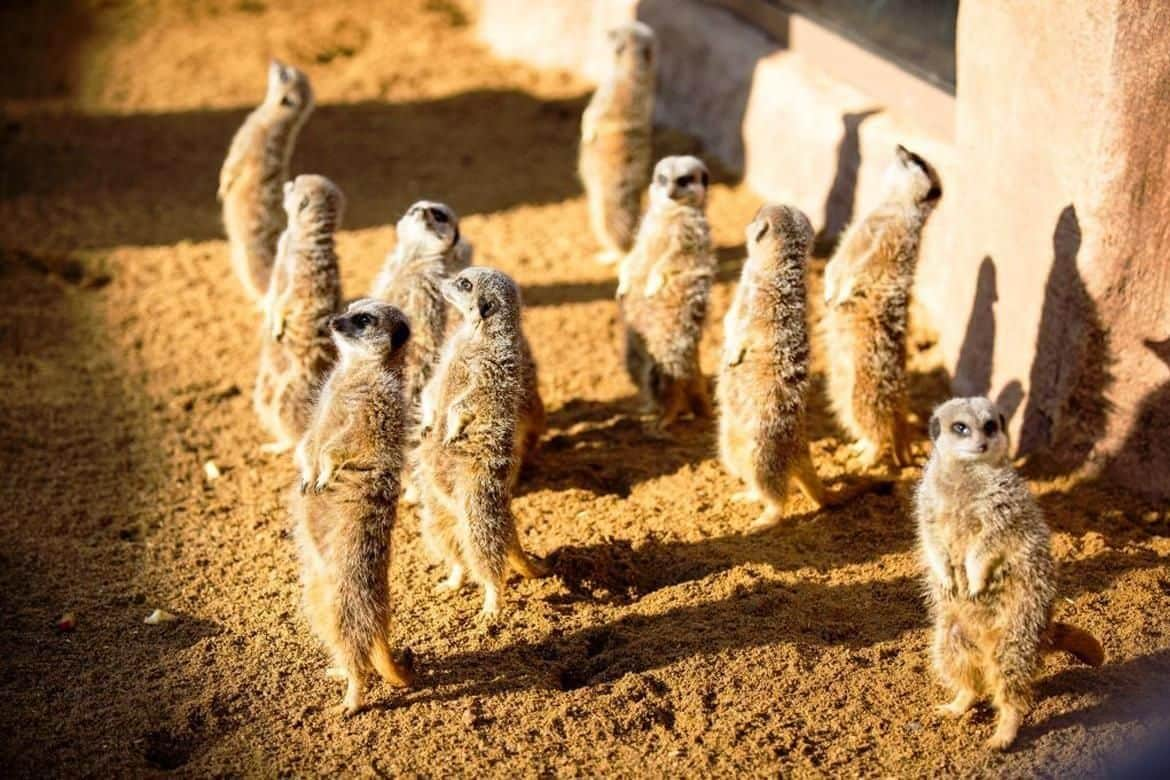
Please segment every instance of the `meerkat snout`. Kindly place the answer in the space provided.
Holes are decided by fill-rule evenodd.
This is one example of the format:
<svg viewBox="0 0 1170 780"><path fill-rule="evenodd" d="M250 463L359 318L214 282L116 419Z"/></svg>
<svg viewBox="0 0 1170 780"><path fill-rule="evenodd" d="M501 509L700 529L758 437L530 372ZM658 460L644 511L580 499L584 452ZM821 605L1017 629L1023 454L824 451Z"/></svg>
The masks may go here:
<svg viewBox="0 0 1170 780"><path fill-rule="evenodd" d="M615 27L607 32L607 39L611 48L613 65L624 71L623 64L634 72L653 65L656 57L656 40L652 29L644 23L633 22Z"/></svg>
<svg viewBox="0 0 1170 780"><path fill-rule="evenodd" d="M650 189L652 202L671 201L678 204L700 208L705 205L709 180L709 173L704 163L694 156L672 156L661 159L655 167Z"/></svg>
<svg viewBox="0 0 1170 780"><path fill-rule="evenodd" d="M461 238L456 214L451 208L442 203L427 201L418 201L409 208L397 225L397 230L400 242L416 245L428 252L444 252L458 244Z"/></svg>
<svg viewBox="0 0 1170 780"><path fill-rule="evenodd" d="M886 190L891 193L902 196L917 204L933 204L941 198L942 194L941 182L933 166L922 157L899 144L896 148L895 159L886 169L884 181Z"/></svg>
<svg viewBox="0 0 1170 780"><path fill-rule="evenodd" d="M1010 444L1007 434L1005 416L997 410L992 402L984 398L954 399L939 407L931 417L929 428L932 441L938 450L963 461L986 461L994 463L1006 461Z"/></svg>

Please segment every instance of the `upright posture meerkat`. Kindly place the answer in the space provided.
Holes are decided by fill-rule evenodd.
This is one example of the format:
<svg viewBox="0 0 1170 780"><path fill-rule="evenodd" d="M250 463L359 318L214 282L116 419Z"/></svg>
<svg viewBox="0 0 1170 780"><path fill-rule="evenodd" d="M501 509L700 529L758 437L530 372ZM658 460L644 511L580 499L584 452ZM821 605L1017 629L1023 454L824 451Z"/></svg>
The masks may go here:
<svg viewBox="0 0 1170 780"><path fill-rule="evenodd" d="M663 430L688 411L707 418L712 413L709 391L699 363L699 344L716 268L705 211L709 174L703 162L693 156L667 157L657 163L650 189L650 203L633 248L621 264L618 294L625 332L625 359L628 372L649 408L657 413L657 430Z"/></svg>
<svg viewBox="0 0 1170 780"><path fill-rule="evenodd" d="M448 331L447 305L441 293L441 282L471 265L472 246L462 238L456 213L443 203L420 201L411 206L397 224L397 244L387 257L370 293L371 297L388 301L402 310L412 325L412 338L406 354L407 402L413 409L437 362Z"/></svg>
<svg viewBox="0 0 1170 780"><path fill-rule="evenodd" d="M317 390L337 357L330 331L330 320L340 307L341 292L337 258L334 246L334 232L339 228L345 200L340 190L324 176L302 175L284 186L284 203L288 225L279 242L277 257L265 301L265 316L258 373L253 396L254 407L263 425L276 439L262 448L270 452L283 452L293 447L304 433L310 419Z"/></svg>
<svg viewBox="0 0 1170 780"><path fill-rule="evenodd" d="M649 177L657 52L654 32L645 24L634 22L610 30L607 34L608 54L600 83L582 118L582 134L579 155L579 175L585 187L592 229L603 250L599 258L604 262L615 262L633 245L642 196Z"/></svg>
<svg viewBox="0 0 1170 780"><path fill-rule="evenodd" d="M909 466L911 455L907 422L906 337L909 302L923 226L941 196L941 185L932 167L919 156L898 145L895 160L887 170L882 203L847 230L825 270L825 303L824 331L829 362L828 393L838 421L857 442L857 451L865 465L873 465L889 450L897 466Z"/></svg>
<svg viewBox="0 0 1170 780"><path fill-rule="evenodd" d="M980 695L989 695L997 712L996 728L988 746L1002 750L1012 743L1031 702L1032 684L1041 651L1065 650L1093 667L1103 663L1104 653L1098 641L1081 629L1051 620L1056 581L1048 528L1027 485L1010 465L1004 417L987 398L954 398L937 409L929 422L934 447L915 495L920 550L925 564L928 599L934 623L933 657L936 670L955 698L940 711L956 718L968 710Z"/></svg>
<svg viewBox="0 0 1170 780"><path fill-rule="evenodd" d="M460 312L464 320L445 345L438 370L423 392L421 418L420 470L416 478L422 497L422 532L427 545L450 566L449 576L439 589L456 590L462 586L465 572L484 587L483 616L490 617L498 613L498 596L508 565L528 579L546 574L543 565L527 557L521 546L510 507L512 486L532 429L523 419L532 413L534 368L526 351L520 326L520 294L512 279L495 270L471 267L443 284L443 294Z"/></svg>
<svg viewBox="0 0 1170 780"><path fill-rule="evenodd" d="M341 359L324 384L311 426L297 447L296 461L300 474L300 489L292 494L292 511L300 557L305 611L311 627L331 652L336 672L348 680L342 711L351 715L361 707L364 684L371 671L397 685L410 685L411 674L392 660L387 641L390 611L388 577L391 532L395 520L404 437L403 400L403 348L410 338L410 328L401 312L384 302L362 299L332 320L332 329Z"/></svg>
<svg viewBox="0 0 1170 780"><path fill-rule="evenodd" d="M746 230L748 257L732 304L724 320L724 345L717 386L720 415L720 454L727 471L745 482L748 490L738 497L765 503L766 508L754 524L758 527L772 526L781 516L791 480L819 508L825 504L825 492L813 466L806 437L805 406L809 380L809 339L807 330L805 270L813 239L813 228L804 213L791 206L764 206Z"/></svg>
<svg viewBox="0 0 1170 780"><path fill-rule="evenodd" d="M281 209L282 187L289 177L289 164L298 132L313 108L314 98L307 76L297 69L274 60L269 67L267 92L263 103L251 112L234 137L220 173L218 197L222 204L223 219L230 247L232 265L247 294L258 304L267 288L280 234L284 225L284 215Z"/></svg>

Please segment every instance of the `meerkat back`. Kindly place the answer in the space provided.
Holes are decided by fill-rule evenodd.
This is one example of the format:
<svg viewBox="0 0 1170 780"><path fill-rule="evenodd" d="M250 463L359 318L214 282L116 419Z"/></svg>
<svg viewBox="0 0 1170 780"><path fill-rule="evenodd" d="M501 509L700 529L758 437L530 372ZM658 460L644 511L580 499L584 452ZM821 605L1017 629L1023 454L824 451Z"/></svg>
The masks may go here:
<svg viewBox="0 0 1170 780"><path fill-rule="evenodd" d="M228 154L220 173L218 196L222 204L222 216L229 244L232 266L247 295L259 305L267 287L284 221L282 206L282 187L289 177L289 163L298 132L315 105L308 77L295 68L273 60L269 67L267 92L263 103L250 114L232 140Z"/></svg>
<svg viewBox="0 0 1170 780"><path fill-rule="evenodd" d="M614 262L633 245L639 213L641 196L648 182L651 157L651 141L657 53L655 37L651 29L642 23L634 22L610 30L607 34L606 72L583 115L578 170L586 191L591 227L603 250L599 258L604 262Z"/></svg>
<svg viewBox="0 0 1170 780"><path fill-rule="evenodd" d="M872 465L888 452L898 466L910 465L911 456L907 418L908 392L905 371L908 310L921 232L942 193L936 173L924 159L899 146L895 160L888 169L881 204L845 232L838 248L826 267L824 333L829 357L828 388L831 405L841 425L856 442L857 451L864 465Z"/></svg>
<svg viewBox="0 0 1170 780"><path fill-rule="evenodd" d="M339 269L333 240L344 210L344 197L338 188L323 176L303 175L285 185L284 206L288 216L288 227L281 239L278 259L264 303L265 319L261 334L261 355L253 399L258 418L275 440L262 448L269 452L284 452L294 445L308 425L317 390L336 360L336 350L330 334L329 323L341 304Z"/></svg>

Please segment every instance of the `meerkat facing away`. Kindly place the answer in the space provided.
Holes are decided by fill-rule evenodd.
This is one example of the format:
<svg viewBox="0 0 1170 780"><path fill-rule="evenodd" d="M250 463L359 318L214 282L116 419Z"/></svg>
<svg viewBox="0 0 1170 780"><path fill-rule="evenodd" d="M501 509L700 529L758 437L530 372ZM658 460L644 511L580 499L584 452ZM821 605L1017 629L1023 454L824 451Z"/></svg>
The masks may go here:
<svg viewBox="0 0 1170 780"><path fill-rule="evenodd" d="M657 46L653 30L643 23L633 22L609 30L606 39L608 49L604 76L583 114L578 165L579 175L585 187L592 231L603 248L599 260L609 263L615 262L633 245L640 208L640 200L649 178L657 53Z"/></svg>
<svg viewBox="0 0 1170 780"><path fill-rule="evenodd" d="M422 533L429 548L451 568L440 590L458 590L466 572L485 589L481 616L489 618L499 613L498 596L508 565L526 578L544 576L546 569L522 550L510 506L512 487L524 443L524 425L519 421L525 407L526 383L520 319L520 293L514 282L500 271L472 267L443 284L443 294L461 314L464 321L447 342L437 371L422 393L420 463L416 479L422 498Z"/></svg>
<svg viewBox="0 0 1170 780"><path fill-rule="evenodd" d="M1048 527L1026 483L1009 464L1005 418L987 398L955 398L940 406L929 420L933 449L916 492L916 511L920 551L925 564L928 600L934 624L933 658L936 670L955 698L940 711L955 718L967 711L981 695L989 695L997 712L996 729L987 745L1001 750L1011 745L1032 700L1032 684L1041 652L1063 650L1092 666L1103 664L1104 654L1098 641L1083 630L1051 620L1057 585Z"/></svg>
<svg viewBox="0 0 1170 780"><path fill-rule="evenodd" d="M422 388L430 378L449 329L446 303L440 288L442 281L471 265L472 247L461 235L457 214L445 204L429 201L418 201L409 208L396 225L397 243L387 258L372 287L370 297L388 301L404 312L412 325L412 338L406 354L407 403L413 409L417 404Z"/></svg>
<svg viewBox="0 0 1170 780"><path fill-rule="evenodd" d="M284 226L284 215L281 208L283 184L289 179L289 164L298 132L313 109L314 97L307 75L295 68L275 60L269 66L267 92L262 104L251 112L233 138L219 177L218 197L222 204L223 220L230 248L232 266L249 297L259 304L267 288L279 238Z"/></svg>
<svg viewBox="0 0 1170 780"><path fill-rule="evenodd" d="M898 145L895 160L886 171L882 203L846 231L825 270L825 313L823 323L829 366L827 386L831 405L839 422L857 442L856 449L864 465L873 465L888 451L898 467L910 465L911 457L907 413L906 345L908 309L923 227L942 194L935 170L919 156Z"/></svg>
<svg viewBox="0 0 1170 780"><path fill-rule="evenodd" d="M296 449L296 461L300 474L300 490L293 493L291 503L301 567L305 611L311 627L333 655L334 670L348 681L342 709L347 716L361 709L365 681L372 670L388 681L405 687L411 683L411 673L394 662L388 648L390 538L396 515L405 431L403 412L403 353L411 332L403 314L385 302L361 299L333 319L331 327L341 359L325 383L310 427Z"/></svg>
<svg viewBox="0 0 1170 780"><path fill-rule="evenodd" d="M281 238L264 305L265 315L258 372L252 402L262 424L276 440L261 447L268 452L283 452L291 448L304 433L310 419L317 390L337 358L329 322L341 305L341 288L334 238L344 211L344 196L332 182L322 176L302 175L284 186L284 206L289 224Z"/></svg>
<svg viewBox="0 0 1170 780"><path fill-rule="evenodd" d="M759 528L774 525L782 514L791 481L795 483L818 510L827 500L811 459L805 425L806 398L809 382L809 339L807 330L805 270L813 239L813 229L805 213L791 206L764 206L746 229L748 256L735 297L724 320L724 345L717 386L721 459L728 471L745 482L748 490L736 497L765 503L766 508L754 525Z"/></svg>
<svg viewBox="0 0 1170 780"><path fill-rule="evenodd" d="M657 163L650 189L650 204L631 252L622 260L617 291L625 334L624 346L626 367L648 408L657 414L656 430L663 431L687 411L701 417L710 417L712 412L708 386L699 366L699 344L716 267L705 211L709 177L706 166L694 156L666 157Z"/></svg>

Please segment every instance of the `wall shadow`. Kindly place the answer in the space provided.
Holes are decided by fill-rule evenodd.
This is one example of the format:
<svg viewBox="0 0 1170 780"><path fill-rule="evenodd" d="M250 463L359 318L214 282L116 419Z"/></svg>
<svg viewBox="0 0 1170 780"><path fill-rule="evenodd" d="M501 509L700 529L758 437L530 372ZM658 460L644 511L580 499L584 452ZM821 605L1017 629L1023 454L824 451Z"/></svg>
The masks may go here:
<svg viewBox="0 0 1170 780"><path fill-rule="evenodd" d="M978 271L975 294L956 366L953 384L957 396L986 396L990 393L996 337L995 305L998 299L995 263L990 256L984 256Z"/></svg>
<svg viewBox="0 0 1170 780"><path fill-rule="evenodd" d="M55 2L23 3L0 3L0 50L5 52L6 66L0 74L0 100L65 99L79 94L86 42L94 36L98 24L92 4L76 2Z"/></svg>
<svg viewBox="0 0 1170 780"><path fill-rule="evenodd" d="M1030 372L1028 394L1020 430L1019 451L1036 455L1029 458L1028 470L1031 475L1048 475L1071 472L1083 464L1105 430L1109 408L1106 392L1112 381L1107 337L1094 303L1076 265L1082 237L1075 207L1071 203L1062 210L1053 233L1053 263L1047 279L1034 357Z"/></svg>
<svg viewBox="0 0 1170 780"><path fill-rule="evenodd" d="M479 90L431 100L396 103L367 102L319 106L300 135L292 165L293 173L316 172L333 178L347 195L346 230L391 225L413 201L424 198L445 200L462 215L494 212L518 205L559 202L581 193L575 170L580 117L586 99L544 100L517 90ZM0 245L29 246L28 222L54 225L52 250L159 244L224 238L216 195L218 172L232 137L248 113L248 109L127 115L40 114L23 119L20 131L0 151ZM126 165L127 151L135 153L135 165Z"/></svg>
<svg viewBox="0 0 1170 780"><path fill-rule="evenodd" d="M861 163L859 130L862 123L871 116L880 112L881 108L872 108L861 112L850 112L842 115L843 132L837 150L837 165L835 174L824 204L825 222L815 236L813 253L817 256L829 256L834 249L838 237L854 217L858 171Z"/></svg>
<svg viewBox="0 0 1170 780"><path fill-rule="evenodd" d="M1170 382L1166 382L1149 393L1140 403L1127 436L1117 453L1110 457L1105 470L1114 472L1140 464L1142 473L1153 475L1170 473L1170 449L1163 436L1150 436L1150 431L1170 432ZM1170 368L1170 337L1159 341L1144 339L1142 344ZM1151 483L1149 492L1156 494L1159 488Z"/></svg>

